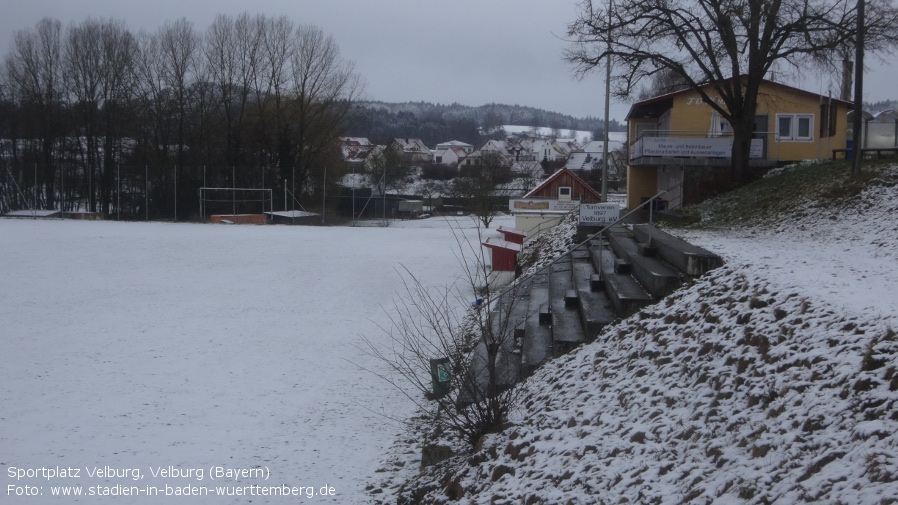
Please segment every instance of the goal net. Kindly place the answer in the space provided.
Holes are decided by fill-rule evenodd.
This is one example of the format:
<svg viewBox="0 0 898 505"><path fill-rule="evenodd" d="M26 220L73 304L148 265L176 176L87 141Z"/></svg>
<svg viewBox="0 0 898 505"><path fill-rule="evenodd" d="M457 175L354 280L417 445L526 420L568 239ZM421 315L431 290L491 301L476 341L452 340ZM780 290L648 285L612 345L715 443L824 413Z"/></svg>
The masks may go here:
<svg viewBox="0 0 898 505"><path fill-rule="evenodd" d="M201 187L199 190L200 208L204 222L209 215L221 214L228 215L253 214L262 214L273 211L273 195L271 189L248 188L223 188Z"/></svg>

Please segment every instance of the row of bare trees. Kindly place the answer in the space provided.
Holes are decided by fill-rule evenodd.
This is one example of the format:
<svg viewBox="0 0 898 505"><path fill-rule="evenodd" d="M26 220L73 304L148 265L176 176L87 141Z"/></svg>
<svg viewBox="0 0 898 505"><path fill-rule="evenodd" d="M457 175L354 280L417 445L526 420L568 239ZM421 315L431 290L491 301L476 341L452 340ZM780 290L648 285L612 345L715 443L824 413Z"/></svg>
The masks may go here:
<svg viewBox="0 0 898 505"><path fill-rule="evenodd" d="M314 25L298 25L288 18L245 14L234 17L220 14L203 33L185 19L166 23L153 33L132 33L122 22L109 19L90 19L64 28L59 21L47 18L15 34L0 75L0 210L29 207L88 210L109 213L117 209L122 184L144 189L147 203L156 209L175 207L183 218L197 208L199 186L286 188L299 199L319 201L314 193L326 189L325 173L331 181L340 176L340 164L333 151L334 139L341 135L350 105L363 91L363 83L352 62L342 59L337 42ZM120 177L123 165L132 176L124 181Z"/></svg>

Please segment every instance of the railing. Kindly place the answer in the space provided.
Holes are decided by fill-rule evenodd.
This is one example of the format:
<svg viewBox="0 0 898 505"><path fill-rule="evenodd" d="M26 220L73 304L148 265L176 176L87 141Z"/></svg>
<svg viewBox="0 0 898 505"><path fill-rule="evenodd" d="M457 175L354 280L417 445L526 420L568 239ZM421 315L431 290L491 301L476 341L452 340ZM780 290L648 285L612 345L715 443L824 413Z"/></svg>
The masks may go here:
<svg viewBox="0 0 898 505"><path fill-rule="evenodd" d="M607 225L597 232L592 234L585 240L572 246L569 252L558 256L541 267L541 269L545 269L564 257L572 251L586 244L609 229L619 224L635 213L641 210L647 205L652 204L662 196L669 192L682 186L682 183L677 183L651 197L613 222ZM494 299L500 299L510 291L516 288L517 279L509 285L505 287L493 298L492 293L487 292L488 304ZM649 221L650 227L649 240L651 244L653 221L653 205L649 205ZM599 269L599 275L601 275L601 269Z"/></svg>

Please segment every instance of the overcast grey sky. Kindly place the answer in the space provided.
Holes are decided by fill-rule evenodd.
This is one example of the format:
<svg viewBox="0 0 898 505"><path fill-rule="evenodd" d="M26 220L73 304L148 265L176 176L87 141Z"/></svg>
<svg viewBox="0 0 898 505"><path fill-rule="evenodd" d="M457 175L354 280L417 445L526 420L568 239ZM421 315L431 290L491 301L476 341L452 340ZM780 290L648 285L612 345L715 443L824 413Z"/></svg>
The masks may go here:
<svg viewBox="0 0 898 505"><path fill-rule="evenodd" d="M421 101L479 106L491 102L532 106L580 117L603 115L604 72L597 72L578 82L562 58L566 25L575 18L577 0L459 0L445 1L423 0L218 0L214 1L176 0L4 0L0 17L0 54L6 54L15 30L31 27L44 15L60 20L64 26L92 17L122 19L132 31L155 31L165 20L188 19L202 32L218 14L260 13L272 16L286 15L299 24L312 23L334 36L345 58L355 61L366 82L368 98L390 102ZM866 78L865 100L898 99L898 67L871 60ZM789 83L811 91L828 93L828 77L805 71ZM630 104L612 101L612 117L622 121Z"/></svg>

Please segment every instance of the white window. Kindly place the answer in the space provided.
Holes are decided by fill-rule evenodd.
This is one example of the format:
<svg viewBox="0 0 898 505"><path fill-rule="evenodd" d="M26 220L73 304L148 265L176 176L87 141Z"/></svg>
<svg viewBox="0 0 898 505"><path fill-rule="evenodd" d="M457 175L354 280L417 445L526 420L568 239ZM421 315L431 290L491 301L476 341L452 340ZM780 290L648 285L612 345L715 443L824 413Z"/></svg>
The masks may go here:
<svg viewBox="0 0 898 505"><path fill-rule="evenodd" d="M778 114L776 117L776 141L813 141L813 114Z"/></svg>
<svg viewBox="0 0 898 505"><path fill-rule="evenodd" d="M558 188L559 200L566 201L571 200L571 187L562 186Z"/></svg>

